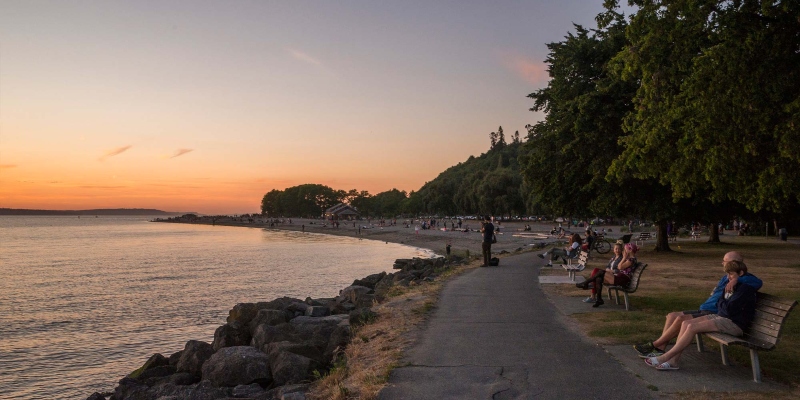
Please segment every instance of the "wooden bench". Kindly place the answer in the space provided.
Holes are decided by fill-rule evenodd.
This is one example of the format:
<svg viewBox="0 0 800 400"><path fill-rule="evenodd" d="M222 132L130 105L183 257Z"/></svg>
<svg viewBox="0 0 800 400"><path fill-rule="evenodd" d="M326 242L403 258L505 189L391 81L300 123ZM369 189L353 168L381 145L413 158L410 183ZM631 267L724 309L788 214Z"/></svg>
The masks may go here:
<svg viewBox="0 0 800 400"><path fill-rule="evenodd" d="M630 282L626 286L607 285L609 302L612 298L611 291L615 289L615 298L616 304L620 304L620 299L619 292L622 291L624 296L626 311L630 311L630 303L628 294L633 293L637 290L640 282L641 275L647 266L647 264L637 263L632 273Z"/></svg>
<svg viewBox="0 0 800 400"><path fill-rule="evenodd" d="M642 245L644 241L651 239L651 235L650 232L641 232L638 237L635 241L638 246L638 242L642 242Z"/></svg>
<svg viewBox="0 0 800 400"><path fill-rule="evenodd" d="M696 339L698 351L702 352L704 349L702 337L705 336L720 343L721 356L723 365L730 365L726 348L730 345L740 345L749 348L754 382L761 383L761 372L758 355L758 351L770 351L774 349L778 342L781 334L784 322L793 308L798 304L796 300L782 298L759 292L757 296L757 304L754 319L751 325L744 333L742 337L738 337L716 332L697 334Z"/></svg>
<svg viewBox="0 0 800 400"><path fill-rule="evenodd" d="M561 264L561 267L565 269L568 273L569 278L574 281L576 272L579 272L585 269L585 265L588 259L589 253L585 251L581 251L579 254L575 263L572 262L572 259L568 259L568 264Z"/></svg>
<svg viewBox="0 0 800 400"><path fill-rule="evenodd" d="M691 231L690 235L693 240L695 240L695 241L699 239L702 233L700 232L702 231Z"/></svg>

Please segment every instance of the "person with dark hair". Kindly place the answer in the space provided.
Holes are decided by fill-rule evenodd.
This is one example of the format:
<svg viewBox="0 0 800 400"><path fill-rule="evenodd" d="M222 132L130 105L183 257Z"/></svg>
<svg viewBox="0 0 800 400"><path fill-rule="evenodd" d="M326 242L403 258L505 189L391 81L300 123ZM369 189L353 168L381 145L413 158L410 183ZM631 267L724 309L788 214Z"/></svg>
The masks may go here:
<svg viewBox="0 0 800 400"><path fill-rule="evenodd" d="M691 344L693 339L698 333L717 332L740 337L751 324L755 314L757 290L749 285L738 281L745 273L746 266L741 261L728 261L723 263L723 268L729 281L732 285L731 289L726 288L723 295L717 299L717 313L714 313L683 321L674 346L664 353L656 356L649 356L644 359L646 364L660 370L677 370L679 361L683 351Z"/></svg>
<svg viewBox="0 0 800 400"><path fill-rule="evenodd" d="M575 233L570 236L570 238L567 247L562 248L555 246L550 250L541 254L537 254L537 256L543 259L549 254L550 255L550 259L547 264L548 267L552 267L552 261L557 259L560 256L566 264L566 258L569 257L571 258L575 256L579 250L582 244L582 240L579 234Z"/></svg>
<svg viewBox="0 0 800 400"><path fill-rule="evenodd" d="M737 283L749 285L757 291L762 287L762 280L749 273L742 256L739 252L732 251L725 254L723 258L723 264L734 261L740 263L742 273L733 281L727 274L721 278L708 299L696 310L674 312L667 314L665 324L660 337L653 341L633 346L641 358L659 356L665 353L666 346L673 338L677 337L684 322L718 312L718 300L727 292L731 292Z"/></svg>
<svg viewBox="0 0 800 400"><path fill-rule="evenodd" d="M480 267L488 267L490 262L491 256L491 247L494 236L495 228L491 221L491 219L489 215L485 216L480 230L482 233L483 238L482 243L483 261L483 265Z"/></svg>

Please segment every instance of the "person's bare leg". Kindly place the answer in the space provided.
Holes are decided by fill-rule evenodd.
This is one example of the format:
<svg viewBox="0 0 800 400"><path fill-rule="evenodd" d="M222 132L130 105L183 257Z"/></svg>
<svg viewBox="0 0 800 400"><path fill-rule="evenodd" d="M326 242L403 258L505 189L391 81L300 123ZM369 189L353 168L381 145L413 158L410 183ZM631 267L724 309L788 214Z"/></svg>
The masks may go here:
<svg viewBox="0 0 800 400"><path fill-rule="evenodd" d="M674 338L678 336L683 322L688 321L693 319L691 315L684 314L681 312L674 312L667 315L667 317L664 328L660 337L653 342L654 347L661 349L665 349L665 346Z"/></svg>
<svg viewBox="0 0 800 400"><path fill-rule="evenodd" d="M675 345L667 352L663 355L657 358L658 363L669 362L671 365L676 366L684 349L689 346L697 333L708 332L714 332L718 330L714 321L706 318L701 317L696 319L688 320L683 323Z"/></svg>

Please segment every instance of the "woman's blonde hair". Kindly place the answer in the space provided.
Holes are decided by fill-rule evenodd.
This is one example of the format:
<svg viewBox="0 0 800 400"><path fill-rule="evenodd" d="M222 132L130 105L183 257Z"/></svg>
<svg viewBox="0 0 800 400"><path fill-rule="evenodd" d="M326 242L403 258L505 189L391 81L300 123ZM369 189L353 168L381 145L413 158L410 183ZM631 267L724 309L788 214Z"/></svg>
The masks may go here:
<svg viewBox="0 0 800 400"><path fill-rule="evenodd" d="M622 253L624 249L624 244L620 243L616 243L614 246L615 249L619 248L620 253Z"/></svg>

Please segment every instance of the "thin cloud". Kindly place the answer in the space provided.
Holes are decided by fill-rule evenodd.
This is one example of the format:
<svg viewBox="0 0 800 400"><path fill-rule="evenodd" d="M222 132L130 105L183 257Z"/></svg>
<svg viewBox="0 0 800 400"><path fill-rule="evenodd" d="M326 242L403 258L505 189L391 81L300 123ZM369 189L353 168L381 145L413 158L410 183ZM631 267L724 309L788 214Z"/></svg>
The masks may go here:
<svg viewBox="0 0 800 400"><path fill-rule="evenodd" d="M544 62L531 59L527 57L515 54L506 54L502 56L503 58L503 62L507 68L514 72L521 79L529 83L537 86L545 83L549 80L549 76L546 65Z"/></svg>
<svg viewBox="0 0 800 400"><path fill-rule="evenodd" d="M18 165L16 164L0 164L0 169L9 169L18 167Z"/></svg>
<svg viewBox="0 0 800 400"><path fill-rule="evenodd" d="M178 157L193 151L195 149L179 149L175 151L175 152L170 158L170 159Z"/></svg>
<svg viewBox="0 0 800 400"><path fill-rule="evenodd" d="M126 151L132 147L132 145L127 145L125 146L124 146L107 151L99 160L102 161L109 157L112 157L120 154Z"/></svg>
<svg viewBox="0 0 800 400"><path fill-rule="evenodd" d="M322 66L322 63L313 57L305 53L298 50L292 49L288 49L289 53L296 59L304 62L318 66Z"/></svg>

